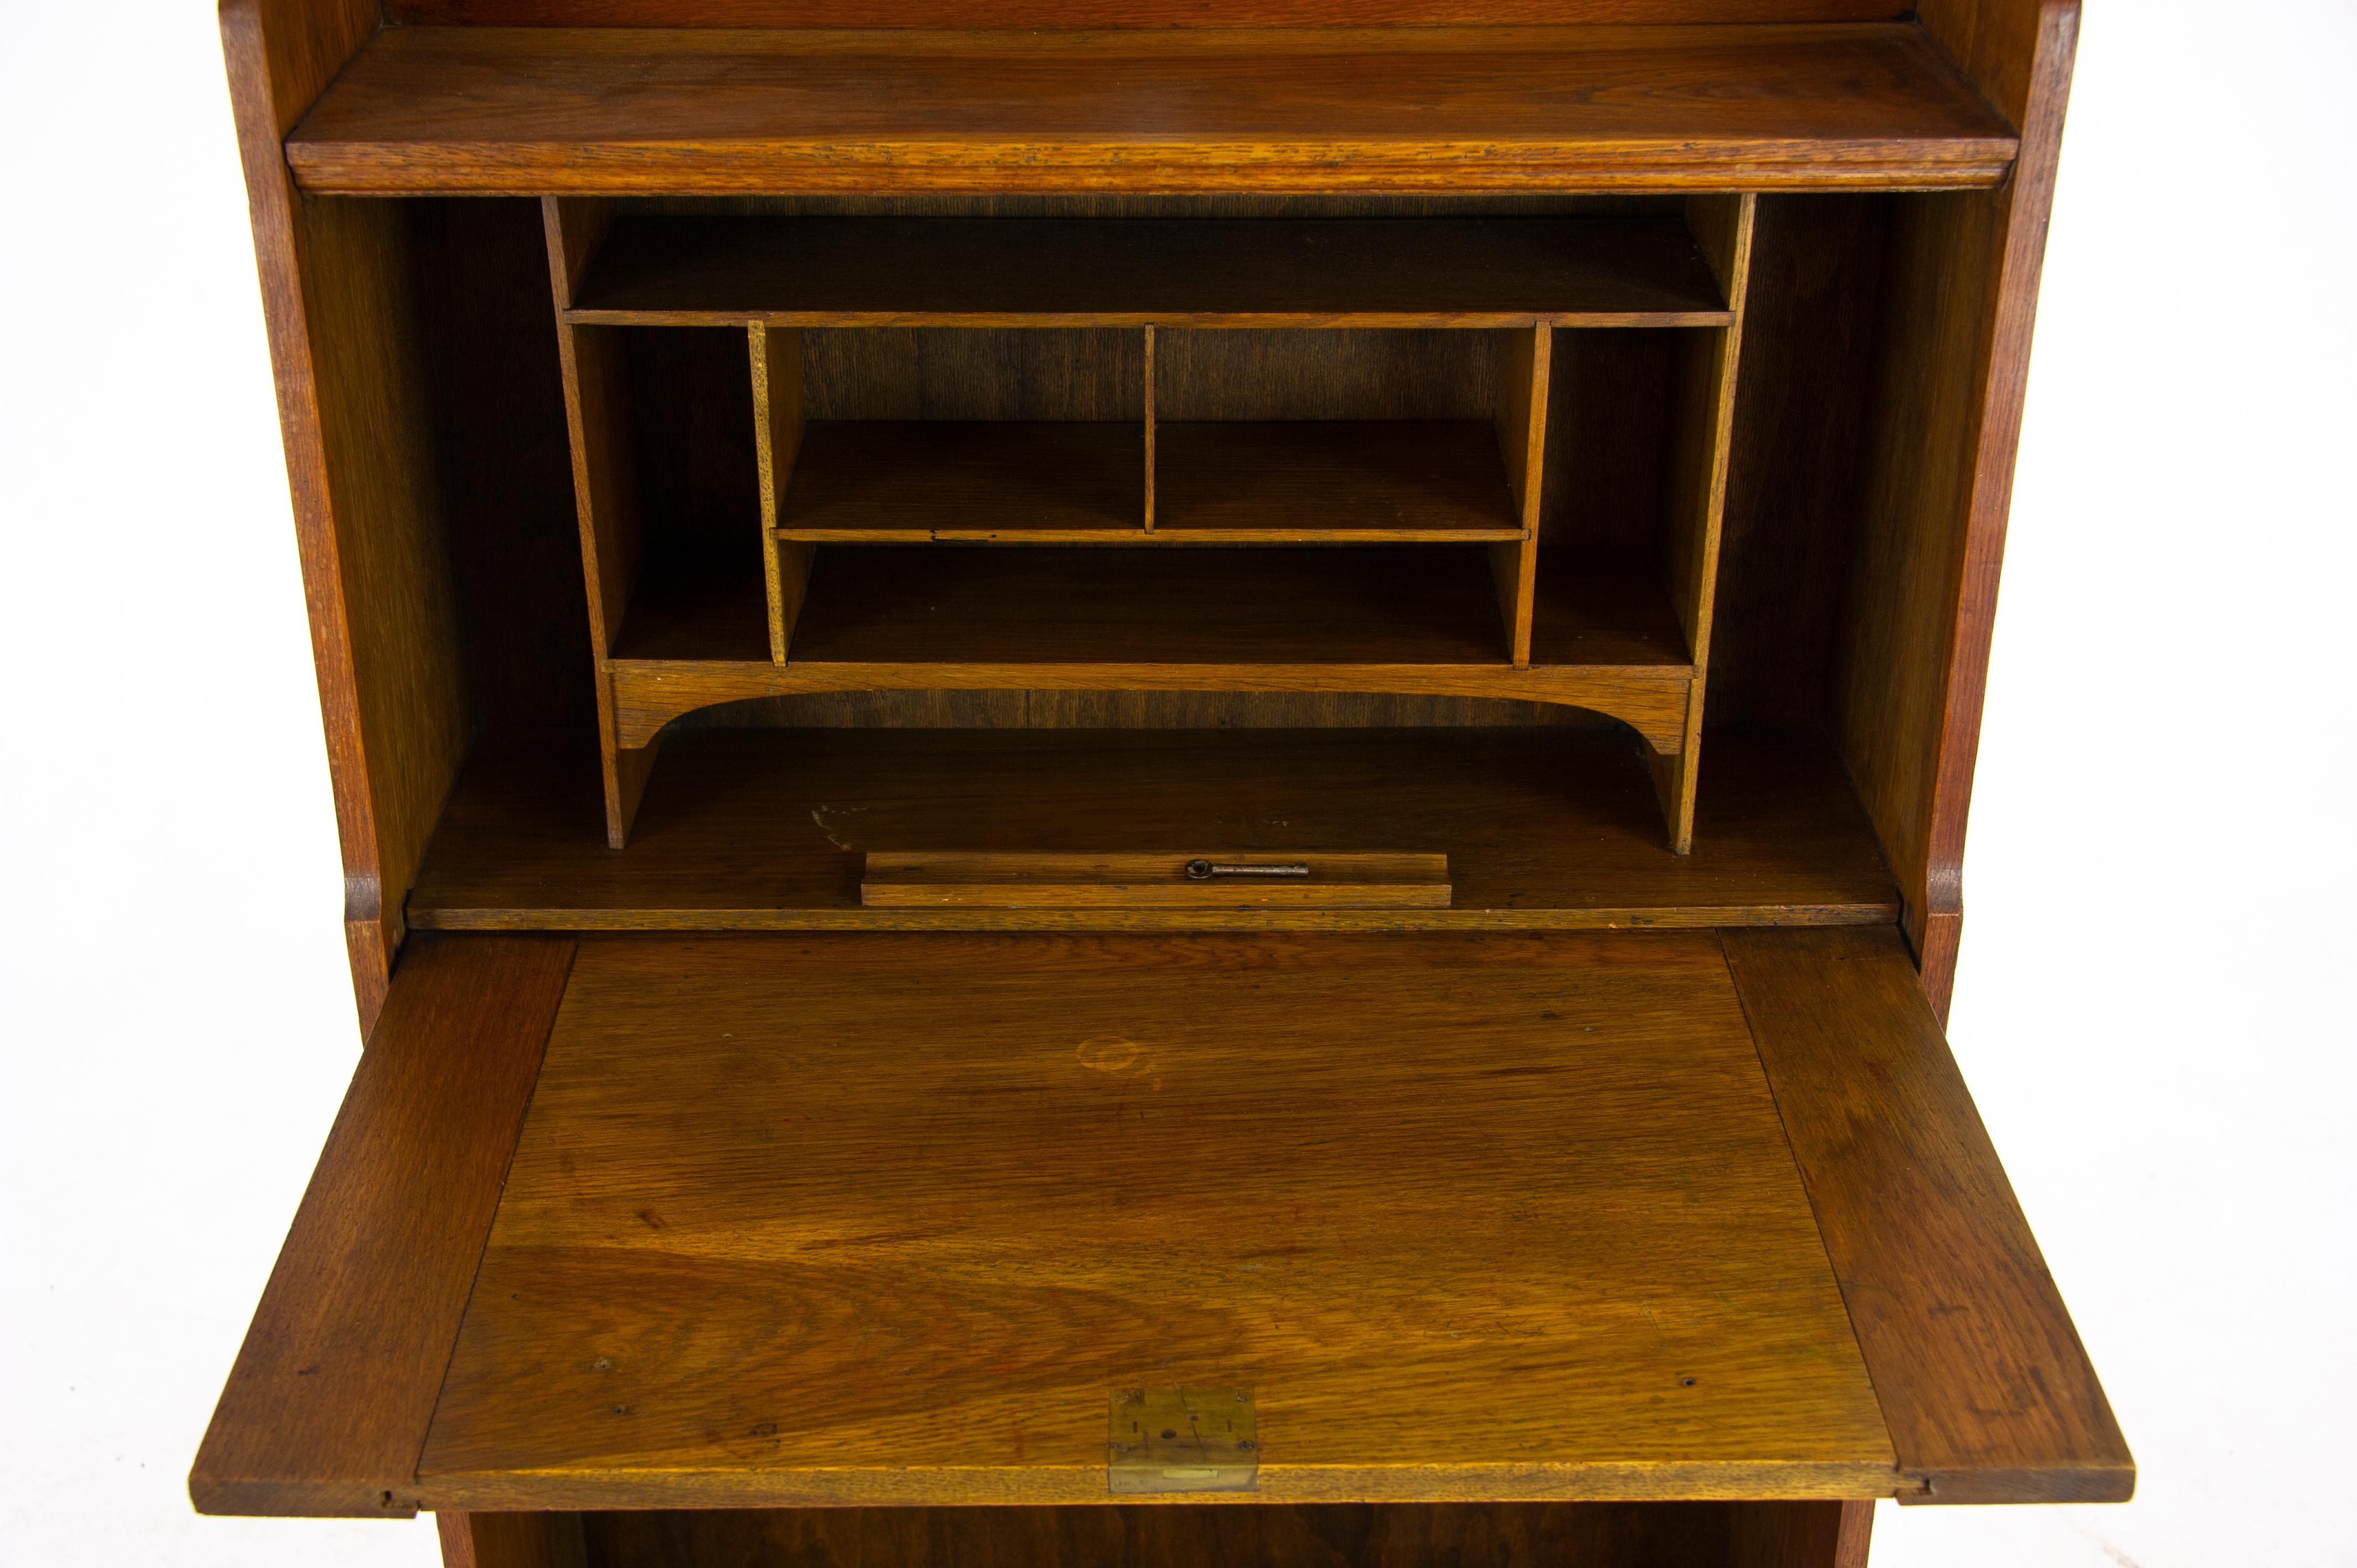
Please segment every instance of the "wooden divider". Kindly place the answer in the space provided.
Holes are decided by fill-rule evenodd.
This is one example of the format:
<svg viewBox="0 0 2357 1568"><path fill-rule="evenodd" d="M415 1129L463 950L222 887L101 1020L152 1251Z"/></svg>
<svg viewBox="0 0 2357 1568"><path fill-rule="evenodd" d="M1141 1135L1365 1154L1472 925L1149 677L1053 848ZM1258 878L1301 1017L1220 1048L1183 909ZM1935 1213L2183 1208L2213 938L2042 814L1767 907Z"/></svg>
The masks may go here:
<svg viewBox="0 0 2357 1568"><path fill-rule="evenodd" d="M1526 331L1510 331L1499 375L1495 420L1509 487L1524 535L1521 541L1491 543L1490 553L1512 662L1518 670L1530 666L1536 569L1538 510L1542 494L1552 347L1552 327L1543 321Z"/></svg>
<svg viewBox="0 0 2357 1568"><path fill-rule="evenodd" d="M801 332L798 328L768 327L756 321L748 329L762 530L762 553L772 662L787 663L792 631L807 592L816 545L777 538L780 500L788 488L801 445L804 423Z"/></svg>
<svg viewBox="0 0 2357 1568"><path fill-rule="evenodd" d="M1663 522L1665 564L1674 609L1687 638L1693 666L1683 745L1675 754L1654 753L1650 760L1674 853L1691 852L1711 630L1756 199L1748 195L1688 198L1687 220L1727 295L1733 320L1726 328L1686 330L1673 413L1670 510Z"/></svg>
<svg viewBox="0 0 2357 1568"><path fill-rule="evenodd" d="M620 742L608 664L638 577L644 545L635 471L630 390L619 328L571 326L564 317L612 219L612 203L603 199L550 199L543 201L584 562L601 741L608 844L622 848L654 762L655 746L624 746Z"/></svg>

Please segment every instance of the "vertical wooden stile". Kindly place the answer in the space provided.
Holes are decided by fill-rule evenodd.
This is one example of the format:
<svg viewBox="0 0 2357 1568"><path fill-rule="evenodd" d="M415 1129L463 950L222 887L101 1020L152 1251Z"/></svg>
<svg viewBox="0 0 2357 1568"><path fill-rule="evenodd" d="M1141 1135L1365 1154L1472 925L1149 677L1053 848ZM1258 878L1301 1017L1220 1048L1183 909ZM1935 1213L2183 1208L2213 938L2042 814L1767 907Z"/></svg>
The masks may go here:
<svg viewBox="0 0 2357 1568"><path fill-rule="evenodd" d="M592 638L608 845L622 848L655 757L655 746L620 747L608 664L640 569L642 545L626 358L619 328L573 326L564 317L612 220L612 203L597 199L544 198L543 215L548 250Z"/></svg>
<svg viewBox="0 0 2357 1568"><path fill-rule="evenodd" d="M1665 547L1667 578L1674 610L1686 634L1693 665L1682 746L1675 755L1655 754L1650 760L1674 854L1691 851L1708 656L1756 200L1748 195L1688 198L1686 218L1726 295L1732 319L1725 328L1690 329L1684 334L1678 380Z"/></svg>
<svg viewBox="0 0 2357 1568"><path fill-rule="evenodd" d="M792 632L807 591L815 549L812 542L782 541L776 537L781 500L791 481L805 424L800 329L774 328L755 321L748 327L749 350L761 521L761 539L771 658L779 665L787 663Z"/></svg>
<svg viewBox="0 0 2357 1568"><path fill-rule="evenodd" d="M1156 470L1156 328L1149 323L1144 328L1143 360L1144 364L1143 412L1145 470L1144 477L1144 531L1149 533L1155 531Z"/></svg>
<svg viewBox="0 0 2357 1568"><path fill-rule="evenodd" d="M1552 354L1551 325L1542 322L1528 329L1507 331L1498 375L1495 413L1501 452L1523 537L1519 542L1499 542L1490 546L1491 564L1512 663L1518 670L1530 667L1539 510L1543 490L1543 467Z"/></svg>

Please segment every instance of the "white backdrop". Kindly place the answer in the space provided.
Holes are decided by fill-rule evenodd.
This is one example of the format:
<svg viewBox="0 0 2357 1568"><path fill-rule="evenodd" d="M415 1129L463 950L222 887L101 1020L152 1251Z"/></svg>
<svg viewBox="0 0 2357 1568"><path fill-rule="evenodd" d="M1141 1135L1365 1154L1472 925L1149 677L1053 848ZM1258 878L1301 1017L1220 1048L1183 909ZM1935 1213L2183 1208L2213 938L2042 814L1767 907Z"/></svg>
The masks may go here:
<svg viewBox="0 0 2357 1568"><path fill-rule="evenodd" d="M2258 14L2170 0L2093 0L2085 27L2047 274L1967 867L1968 920L1953 1028L1956 1050L2143 1466L2141 1497L2125 1508L1880 1510L1876 1568L2357 1564L2349 1516L2357 1182L2343 891L2351 886L2349 658L2357 264L2357 6L2345 0L2276 0ZM0 1L0 646L12 686L0 743L0 1564L429 1565L430 1525L199 1520L182 1478L358 1051L339 928L339 863L256 286L211 8L201 0Z"/></svg>

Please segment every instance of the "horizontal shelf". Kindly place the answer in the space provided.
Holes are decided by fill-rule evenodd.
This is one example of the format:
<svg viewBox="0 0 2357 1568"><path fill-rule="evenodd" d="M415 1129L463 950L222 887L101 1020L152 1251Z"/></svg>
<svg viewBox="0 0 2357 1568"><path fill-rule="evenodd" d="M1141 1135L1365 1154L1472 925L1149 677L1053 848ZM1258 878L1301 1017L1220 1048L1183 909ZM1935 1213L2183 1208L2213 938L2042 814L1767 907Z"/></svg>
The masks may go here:
<svg viewBox="0 0 2357 1568"><path fill-rule="evenodd" d="M581 324L865 326L1509 327L1544 321L1598 327L1723 326L1731 319L1717 282L1686 226L1672 219L1118 220L624 218L614 224L566 319Z"/></svg>
<svg viewBox="0 0 2357 1568"><path fill-rule="evenodd" d="M285 153L299 187L317 193L461 192L514 194L1127 190L1527 190L1544 188L1785 188L1988 187L2003 179L2018 147L2013 131L1911 24L1752 26L1184 29L1082 32L400 27L377 33L288 135Z"/></svg>
<svg viewBox="0 0 2357 1568"><path fill-rule="evenodd" d="M1145 436L1142 424L1059 422L818 422L806 426L775 532L780 539L821 542L1114 542L1142 533L1146 477Z"/></svg>
<svg viewBox="0 0 2357 1568"><path fill-rule="evenodd" d="M605 848L596 754L549 736L487 742L461 775L405 908L413 927L461 929L1495 929L1883 922L1897 918L1897 894L1836 760L1801 741L1714 736L1691 855L1667 853L1650 778L1626 738L1598 725L1504 730L683 730L664 745L627 849ZM868 850L1105 854L1189 851L1302 853L1383 850L1447 854L1454 894L1448 908L1396 910L997 910L862 907L858 884Z"/></svg>
<svg viewBox="0 0 2357 1568"><path fill-rule="evenodd" d="M1555 614L1577 631L1577 643L1550 640L1551 654L1576 648L1579 660L1517 670L1508 660L1486 546L1371 544L1352 549L1123 549L847 545L820 547L787 665L770 660L760 582L747 572L642 578L608 667L621 746L642 746L683 714L723 702L812 693L891 690L1092 690L1388 693L1528 700L1588 708L1628 722L1664 754L1680 750L1694 667L1664 591L1652 575L1605 568L1559 573Z"/></svg>
<svg viewBox="0 0 2357 1568"><path fill-rule="evenodd" d="M1172 424L1157 427L1156 531L1144 528L1145 465L1142 425L1125 424L943 422L820 423L807 426L775 532L782 540L834 543L1224 544L1461 542L1522 539L1492 426L1488 421L1328 421ZM1232 568L1243 574L1265 569L1245 561Z"/></svg>

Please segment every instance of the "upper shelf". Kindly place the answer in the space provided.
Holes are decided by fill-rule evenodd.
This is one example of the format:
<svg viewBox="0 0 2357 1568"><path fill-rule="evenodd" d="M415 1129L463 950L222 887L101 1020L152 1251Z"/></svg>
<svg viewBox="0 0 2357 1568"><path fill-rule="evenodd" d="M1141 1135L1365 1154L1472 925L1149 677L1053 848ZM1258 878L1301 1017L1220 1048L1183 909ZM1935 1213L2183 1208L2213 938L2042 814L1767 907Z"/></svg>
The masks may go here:
<svg viewBox="0 0 2357 1568"><path fill-rule="evenodd" d="M378 34L289 134L286 155L301 188L316 193L608 194L850 191L1529 190L1537 187L1748 188L1990 187L2002 179L2017 150L2013 132L1914 26L1904 24L1792 24L1758 26L1173 29L1086 32L396 27Z"/></svg>
<svg viewBox="0 0 2357 1568"><path fill-rule="evenodd" d="M1686 225L1674 219L1130 220L626 218L614 225L565 318L587 325L694 325L761 319L773 325L1369 326L1512 327L1544 321L1588 326L1725 326L1731 318L1717 280Z"/></svg>

